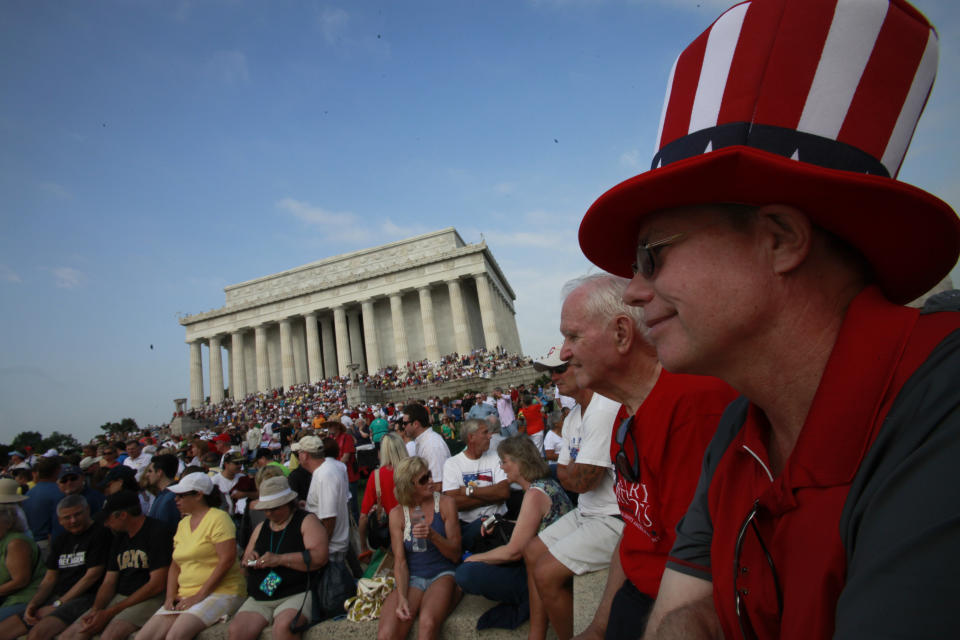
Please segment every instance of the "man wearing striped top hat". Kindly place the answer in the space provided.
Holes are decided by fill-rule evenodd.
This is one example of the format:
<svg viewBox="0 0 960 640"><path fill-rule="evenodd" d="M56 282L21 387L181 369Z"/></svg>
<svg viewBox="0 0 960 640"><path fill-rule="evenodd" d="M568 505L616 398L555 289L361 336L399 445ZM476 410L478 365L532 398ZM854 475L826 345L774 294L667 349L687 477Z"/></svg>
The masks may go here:
<svg viewBox="0 0 960 640"><path fill-rule="evenodd" d="M597 266L633 278L623 297L643 309L648 334L664 367L673 372L712 375L725 380L742 395L729 406L705 455L697 491L678 532L645 633L648 638L799 638L953 637L960 626L960 584L947 568L960 564L960 465L960 312L926 313L903 306L935 286L953 267L960 252L960 221L948 204L895 178L935 77L938 35L924 17L904 0L751 0L731 7L679 56L671 73L652 169L608 190L587 211L578 234L583 251Z"/></svg>

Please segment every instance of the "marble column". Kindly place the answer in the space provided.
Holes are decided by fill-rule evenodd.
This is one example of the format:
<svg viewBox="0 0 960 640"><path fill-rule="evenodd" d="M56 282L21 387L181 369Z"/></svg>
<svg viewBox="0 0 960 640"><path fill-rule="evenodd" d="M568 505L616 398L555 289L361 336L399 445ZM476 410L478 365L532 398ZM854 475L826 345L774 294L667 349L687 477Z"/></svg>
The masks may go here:
<svg viewBox="0 0 960 640"><path fill-rule="evenodd" d="M367 368L366 360L363 356L363 342L361 333L360 314L360 309L353 308L347 313L351 355L351 361L361 366L359 371L366 372Z"/></svg>
<svg viewBox="0 0 960 640"><path fill-rule="evenodd" d="M190 347L190 404L191 408L201 407L204 403L202 358L202 343L199 339L189 343Z"/></svg>
<svg viewBox="0 0 960 640"><path fill-rule="evenodd" d="M315 383L323 378L323 374L321 366L321 356L317 318L315 312L311 312L304 315L306 330L308 365L308 379L310 383Z"/></svg>
<svg viewBox="0 0 960 640"><path fill-rule="evenodd" d="M494 304L493 295L496 295L491 290L489 278L486 273L482 273L475 276L477 289L486 349L492 351L502 344L500 335L497 324L496 310Z"/></svg>
<svg viewBox="0 0 960 640"><path fill-rule="evenodd" d="M329 378L337 375L337 361L332 319L329 315L321 318L323 358L323 374L324 378Z"/></svg>
<svg viewBox="0 0 960 640"><path fill-rule="evenodd" d="M243 349L243 335L242 331L237 331L232 333L232 345L230 353L231 355L231 397L236 400L241 400L247 395Z"/></svg>
<svg viewBox="0 0 960 640"><path fill-rule="evenodd" d="M452 280L447 282L449 291L456 348L457 352L461 355L469 354L471 350L467 320L463 299L462 292L459 280Z"/></svg>
<svg viewBox="0 0 960 640"><path fill-rule="evenodd" d="M281 355L282 377L282 385L285 391L295 383L295 377L294 360L291 327L291 322L289 318L285 318L280 321L280 335Z"/></svg>
<svg viewBox="0 0 960 640"><path fill-rule="evenodd" d="M424 339L424 343L427 359L434 362L440 359L438 340L434 318L434 314L430 287L426 286L418 290L419 296Z"/></svg>
<svg viewBox="0 0 960 640"><path fill-rule="evenodd" d="M260 325L255 328L255 339L257 374L257 390L260 392L267 392L270 388L270 371L267 341L267 329L266 325Z"/></svg>
<svg viewBox="0 0 960 640"><path fill-rule="evenodd" d="M402 298L400 293L394 293L390 295L391 314L396 362L397 367L405 367L409 359L407 342L405 332L402 304Z"/></svg>
<svg viewBox="0 0 960 640"><path fill-rule="evenodd" d="M210 403L217 404L224 400L224 393L223 370L221 347L221 336L214 336L209 339L210 357L209 356L210 368Z"/></svg>
<svg viewBox="0 0 960 640"><path fill-rule="evenodd" d="M334 329L336 342L337 370L337 375L341 376L345 376L349 374L349 370L348 366L351 362L349 350L350 349L345 310L343 306L334 307Z"/></svg>
<svg viewBox="0 0 960 640"><path fill-rule="evenodd" d="M367 300L362 303L362 316L364 331L364 335L366 350L366 361L367 371L371 373L375 373L381 368L379 354L374 311L374 304L373 300Z"/></svg>

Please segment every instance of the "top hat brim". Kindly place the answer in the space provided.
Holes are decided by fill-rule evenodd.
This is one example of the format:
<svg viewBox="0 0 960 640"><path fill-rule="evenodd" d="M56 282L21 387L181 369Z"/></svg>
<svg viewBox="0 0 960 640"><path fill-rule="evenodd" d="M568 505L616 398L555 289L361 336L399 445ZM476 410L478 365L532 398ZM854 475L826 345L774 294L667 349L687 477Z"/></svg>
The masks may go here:
<svg viewBox="0 0 960 640"><path fill-rule="evenodd" d="M787 204L802 210L814 224L842 238L861 253L873 269L875 280L891 301L903 304L920 297L938 283L955 266L960 248L960 221L948 203L916 187L885 177L824 168L739 144L689 158L639 175L618 184L599 197L588 210L579 228L579 243L586 257L604 270L625 277L632 277L631 265L635 259L639 228L645 217L662 210L715 203L733 203L750 205Z"/></svg>

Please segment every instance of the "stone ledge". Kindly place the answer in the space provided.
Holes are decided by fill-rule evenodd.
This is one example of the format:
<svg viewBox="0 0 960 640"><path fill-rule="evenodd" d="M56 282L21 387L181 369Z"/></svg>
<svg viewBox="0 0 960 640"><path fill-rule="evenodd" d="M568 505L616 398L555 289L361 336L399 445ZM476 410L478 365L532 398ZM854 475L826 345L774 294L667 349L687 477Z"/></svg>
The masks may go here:
<svg viewBox="0 0 960 640"><path fill-rule="evenodd" d="M528 622L515 630L491 629L480 631L476 630L476 620L496 603L476 595L466 595L444 623L439 638L443 640L514 640L527 637ZM574 582L574 634L583 631L591 622L605 587L608 571L603 570L575 577ZM376 638L379 620L375 620L358 623L344 619L326 621L312 627L304 636L304 640L323 640L328 637L343 640ZM228 623L217 623L197 635L198 640L228 640ZM269 627L261 633L260 640L272 640ZM555 640L556 636L551 627L547 634L548 640ZM416 637L416 622L408 637Z"/></svg>

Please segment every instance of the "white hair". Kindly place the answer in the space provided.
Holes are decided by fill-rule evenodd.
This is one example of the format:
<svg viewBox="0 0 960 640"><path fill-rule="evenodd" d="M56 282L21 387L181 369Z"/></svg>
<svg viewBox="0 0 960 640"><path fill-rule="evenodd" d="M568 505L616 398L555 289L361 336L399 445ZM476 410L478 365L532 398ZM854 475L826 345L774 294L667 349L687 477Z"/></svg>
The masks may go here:
<svg viewBox="0 0 960 640"><path fill-rule="evenodd" d="M636 329L643 335L644 329L642 308L625 304L623 297L626 288L630 281L625 278L605 273L599 273L582 276L571 280L564 284L561 290L562 302L566 300L574 291L583 287L586 295L583 305L584 310L592 317L608 321L620 315L626 316L632 320Z"/></svg>

